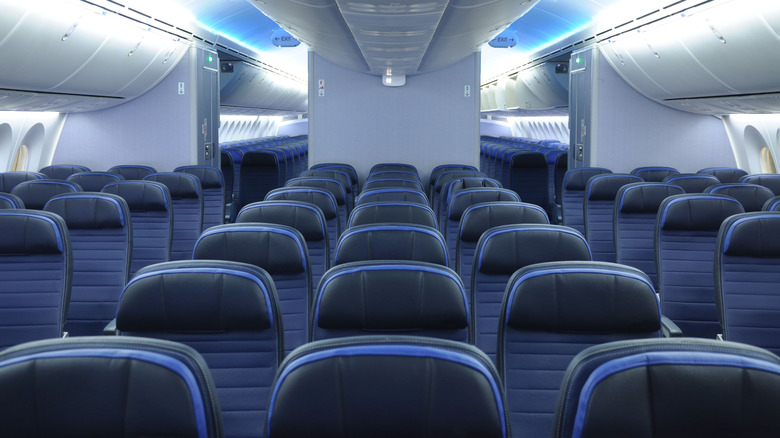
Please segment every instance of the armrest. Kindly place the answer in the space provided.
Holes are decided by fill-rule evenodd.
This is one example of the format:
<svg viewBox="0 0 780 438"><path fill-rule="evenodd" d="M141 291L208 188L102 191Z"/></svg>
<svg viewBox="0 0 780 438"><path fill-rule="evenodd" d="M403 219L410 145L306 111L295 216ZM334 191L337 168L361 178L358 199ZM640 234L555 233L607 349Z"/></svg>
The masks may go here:
<svg viewBox="0 0 780 438"><path fill-rule="evenodd" d="M103 330L103 334L109 336L116 336L118 335L118 331L116 325L116 319L112 319L104 328Z"/></svg>
<svg viewBox="0 0 780 438"><path fill-rule="evenodd" d="M682 337L682 331L672 320L665 316L662 316L662 333L663 337L667 338L678 337Z"/></svg>

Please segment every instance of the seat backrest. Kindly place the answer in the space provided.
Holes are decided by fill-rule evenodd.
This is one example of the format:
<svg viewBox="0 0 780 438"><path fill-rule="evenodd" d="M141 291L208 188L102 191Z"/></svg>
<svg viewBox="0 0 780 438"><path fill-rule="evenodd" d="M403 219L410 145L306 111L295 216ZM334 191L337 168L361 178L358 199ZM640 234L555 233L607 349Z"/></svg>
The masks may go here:
<svg viewBox="0 0 780 438"><path fill-rule="evenodd" d="M406 163L379 163L372 166L369 171L369 175L379 172L388 171L403 171L419 175L419 173L417 169L414 165Z"/></svg>
<svg viewBox="0 0 780 438"><path fill-rule="evenodd" d="M334 259L335 245L342 231L340 219L338 213L338 205L335 198L331 192L324 189L310 187L286 187L275 189L268 193L266 197L266 201L277 201L284 200L306 202L313 204L321 210L325 218L328 232L328 241L330 256L330 264L332 265Z"/></svg>
<svg viewBox="0 0 780 438"><path fill-rule="evenodd" d="M780 174L753 174L749 175L746 175L740 178L739 182L742 183L757 184L769 188L776 195L780 195Z"/></svg>
<svg viewBox="0 0 780 438"><path fill-rule="evenodd" d="M433 211L426 205L410 202L378 202L374 203L363 203L355 208L350 215L347 227L379 223L408 223L436 228L437 222Z"/></svg>
<svg viewBox="0 0 780 438"><path fill-rule="evenodd" d="M263 200L269 191L282 186L283 182L282 167L285 165L279 161L279 157L273 151L263 150L259 150L244 153L240 164L238 198L238 209L251 203Z"/></svg>
<svg viewBox="0 0 780 438"><path fill-rule="evenodd" d="M715 256L715 298L724 338L731 341L742 342L764 348L776 354L780 354L780 341L777 335L780 324L780 307L778 297L780 290L777 286L780 282L780 241L777 237L780 232L780 212L751 212L731 216L722 223L717 238Z"/></svg>
<svg viewBox="0 0 780 438"><path fill-rule="evenodd" d="M431 263L407 261L371 261L346 263L329 270L318 287L313 304L310 341L339 337L378 334L410 335L441 338L473 343L468 301L460 278L449 268Z"/></svg>
<svg viewBox="0 0 780 438"><path fill-rule="evenodd" d="M682 187L686 193L703 193L708 187L719 184L721 183L715 176L704 174L679 174L677 175L672 175L664 178L663 182L664 182Z"/></svg>
<svg viewBox="0 0 780 438"><path fill-rule="evenodd" d="M173 228L173 210L170 192L164 184L148 181L129 180L110 184L103 188L102 192L118 195L125 200L129 208L133 232L132 257L129 274L131 278L135 272L147 265L168 261L170 257Z"/></svg>
<svg viewBox="0 0 780 438"><path fill-rule="evenodd" d="M538 205L547 211L549 211L550 180L549 175L549 168L544 154L540 152L535 152L526 151L514 154L509 162L508 173L502 182L504 186L516 192L524 202L531 203Z"/></svg>
<svg viewBox="0 0 780 438"><path fill-rule="evenodd" d="M33 180L47 179L47 176L41 173L24 171L9 171L7 172L0 172L0 192L10 193L15 186L22 182Z"/></svg>
<svg viewBox="0 0 780 438"><path fill-rule="evenodd" d="M122 176L126 180L143 180L147 176L158 172L156 169L150 166L140 165L117 165L107 170L107 172Z"/></svg>
<svg viewBox="0 0 780 438"><path fill-rule="evenodd" d="M20 183L11 190L11 194L18 196L24 202L25 208L29 209L42 210L45 204L53 197L60 194L78 192L82 191L81 187L77 184L59 180L43 179L45 180L31 180Z"/></svg>
<svg viewBox="0 0 780 438"><path fill-rule="evenodd" d="M727 196L693 193L666 198L659 207L656 226L656 264L662 312L679 327L684 335L712 339L721 332L715 304L714 261L717 235L722 222L730 216L744 212L740 202Z"/></svg>
<svg viewBox="0 0 780 438"><path fill-rule="evenodd" d="M144 268L124 287L116 314L116 327L120 334L170 340L186 344L201 354L211 370L221 409L226 436L258 436L263 429L270 387L284 354L282 325L277 295L271 275L259 268L239 262L209 260L168 262Z"/></svg>
<svg viewBox="0 0 780 438"><path fill-rule="evenodd" d="M351 165L344 163L319 163L310 167L311 170L322 169L330 169L339 170L346 173L350 176L353 188L353 193L359 193L359 178L356 169Z"/></svg>
<svg viewBox="0 0 780 438"><path fill-rule="evenodd" d="M203 233L196 243L192 258L196 260L206 259L236 261L251 264L267 271L273 279L280 302L284 332L285 354L306 342L308 334L308 318L312 294L312 281L309 258L305 240L299 231L289 226L274 224L242 223L216 226Z"/></svg>
<svg viewBox="0 0 780 438"><path fill-rule="evenodd" d="M23 200L17 196L9 193L0 192L0 209L23 209L25 208Z"/></svg>
<svg viewBox="0 0 780 438"><path fill-rule="evenodd" d="M429 202L427 196L416 189L400 188L380 188L382 189L363 190L356 201L356 206L361 205L365 203L382 202L390 201L413 202L428 206Z"/></svg>
<svg viewBox="0 0 780 438"><path fill-rule="evenodd" d="M768 411L780 401L780 367L778 358L765 350L738 343L688 338L668 338L612 342L587 348L574 358L566 371L558 400L552 438L621 436L625 437L648 436L680 437L701 436L720 438L740 436L776 437L780 431L780 420Z"/></svg>
<svg viewBox="0 0 780 438"><path fill-rule="evenodd" d="M774 197L774 193L768 188L761 185L745 183L735 183L733 184L720 184L711 186L705 189L705 193L719 194L733 197L741 203L746 212L761 211L763 206L770 198Z"/></svg>
<svg viewBox="0 0 780 438"><path fill-rule="evenodd" d="M0 399L5 407L0 414L4 435L11 436L162 436L218 438L224 436L217 397L208 367L201 356L194 350L178 343L152 339L106 337L100 336L37 341L16 346L0 353Z"/></svg>
<svg viewBox="0 0 780 438"><path fill-rule="evenodd" d="M170 260L183 260L190 259L195 242L201 234L203 227L203 194L199 178L189 173L173 172L151 174L143 179L147 181L159 182L167 186L171 195L173 210L173 231Z"/></svg>
<svg viewBox="0 0 780 438"><path fill-rule="evenodd" d="M429 227L410 224L384 224L354 226L344 232L337 243L335 253L334 266L345 263L366 260L410 260L428 262L448 266L446 243L438 231Z"/></svg>
<svg viewBox="0 0 780 438"><path fill-rule="evenodd" d="M766 201L763 207L762 206L762 211L780 211L780 196L775 196Z"/></svg>
<svg viewBox="0 0 780 438"><path fill-rule="evenodd" d="M70 336L96 336L101 335L106 324L114 318L117 303L122 290L128 278L132 253L132 229L129 209L124 199L119 196L107 193L85 192L64 194L53 197L45 206L44 210L58 215L63 218L68 228L72 246L73 266L71 295L65 328Z"/></svg>
<svg viewBox="0 0 780 438"><path fill-rule="evenodd" d="M236 223L247 223L251 222L287 225L299 231L306 241L310 261L313 286L317 285L321 277L330 267L330 245L327 222L322 212L317 206L307 202L299 201L281 201L272 200L253 203L242 208L237 217Z"/></svg>
<svg viewBox="0 0 780 438"><path fill-rule="evenodd" d="M455 193L464 190L474 188L502 188L501 183L495 179L484 177L466 177L447 182L442 189L441 195L437 204L432 207L436 213L437 221L442 222L446 222L449 203Z"/></svg>
<svg viewBox="0 0 780 438"><path fill-rule="evenodd" d="M550 436L558 393L567 365L585 347L606 342L627 339L661 337L661 315L655 291L647 276L639 270L618 264L599 262L552 262L528 266L515 272L508 282L499 318L498 351L498 369L506 392L513 432L516 436L541 437Z"/></svg>
<svg viewBox="0 0 780 438"><path fill-rule="evenodd" d="M448 170L439 174L431 188L431 192L427 195L431 206L434 206L438 204L443 189L450 181L467 177L487 177L484 173L474 170Z"/></svg>
<svg viewBox="0 0 780 438"><path fill-rule="evenodd" d="M65 180L70 176L77 173L91 171L88 167L80 165L59 164L57 165L52 165L46 166L40 169L39 172L47 176L47 178Z"/></svg>
<svg viewBox="0 0 780 438"><path fill-rule="evenodd" d="M475 204L470 206L463 212L458 229L454 265L456 271L463 281L466 290L470 295L472 270L477 242L483 233L491 228L504 225L519 224L549 224L548 217L542 208L536 205L519 202L502 201Z"/></svg>
<svg viewBox="0 0 780 438"><path fill-rule="evenodd" d="M508 189L488 187L481 187L477 188L464 189L453 193L439 227L447 243L451 267L455 269L455 260L459 230L462 215L466 209L474 205L487 202L520 202L521 200L517 193Z"/></svg>
<svg viewBox="0 0 780 438"><path fill-rule="evenodd" d="M221 170L211 166L182 166L174 169L174 172L184 172L194 175L199 178L201 186L203 198L203 221L202 230L204 231L212 226L224 224L225 218L225 190L226 184Z"/></svg>
<svg viewBox="0 0 780 438"><path fill-rule="evenodd" d="M586 186L589 179L593 176L604 174L613 173L609 170L604 168L579 168L568 170L564 176L561 198L563 225L568 226L575 229L584 235L585 231L584 227L583 208L583 204Z"/></svg>
<svg viewBox="0 0 780 438"><path fill-rule="evenodd" d="M331 192L336 200L341 230L345 229L350 208L348 203L348 199L346 189L342 183L337 180L330 178L315 177L305 177L290 179L285 185L285 187L296 187L319 188Z"/></svg>
<svg viewBox="0 0 780 438"><path fill-rule="evenodd" d="M639 177L625 174L607 174L591 177L586 186L583 204L583 213L585 236L593 252L594 260L615 262L615 246L613 225L614 221L614 211L615 199L620 188L626 184L642 182Z"/></svg>
<svg viewBox="0 0 780 438"><path fill-rule="evenodd" d="M683 189L678 186L657 182L642 182L628 184L621 187L616 196L613 227L616 256L616 262L635 267L647 274L654 286L658 287L655 254L655 233L657 212L663 200L669 196L683 194Z"/></svg>
<svg viewBox="0 0 780 438"><path fill-rule="evenodd" d="M532 264L554 261L592 261L591 251L584 237L574 229L565 226L538 224L499 225L485 231L478 240L475 251L471 282L471 292L472 310L475 316L476 345L495 361L498 321L501 301L509 278L516 270Z"/></svg>
<svg viewBox="0 0 780 438"><path fill-rule="evenodd" d="M629 174L640 177L643 180L649 182L662 182L667 177L681 174L678 170L672 167L646 166L648 167L639 167L632 170Z"/></svg>
<svg viewBox="0 0 780 438"><path fill-rule="evenodd" d="M84 191L91 192L99 192L108 184L120 181L125 179L121 175L105 172L80 172L67 177L66 181L78 184Z"/></svg>
<svg viewBox="0 0 780 438"><path fill-rule="evenodd" d="M367 191L385 188L405 188L419 191L424 193L421 183L416 180L393 178L376 178L367 180L363 187L363 191Z"/></svg>
<svg viewBox="0 0 780 438"><path fill-rule="evenodd" d="M267 437L284 436L301 438L345 435L346 431L355 436L423 438L432 436L493 437L509 438L511 434L505 412L505 403L495 368L483 354L473 347L464 343L417 337L358 337L318 341L292 353L282 364L271 394L266 433Z"/></svg>
<svg viewBox="0 0 780 438"><path fill-rule="evenodd" d="M72 261L71 244L67 227L63 219L57 215L48 212L29 210L0 210L0 286L0 297L2 297L3 317L0 323L0 349L24 342L41 339L62 337L70 296L72 276Z"/></svg>
<svg viewBox="0 0 780 438"><path fill-rule="evenodd" d="M354 205L354 199L356 195L353 192L352 187L352 180L349 174L341 170L333 169L317 169L313 170L308 170L303 172L298 176L303 178L312 177L334 179L341 183L345 190L348 207L350 211Z"/></svg>
<svg viewBox="0 0 780 438"><path fill-rule="evenodd" d="M416 170L391 169L381 170L374 171L369 173L365 182L369 182L376 179L397 179L409 181L421 182L419 176Z"/></svg>
<svg viewBox="0 0 780 438"><path fill-rule="evenodd" d="M697 173L710 175L714 176L722 183L734 183L738 182L740 178L748 174L746 171L738 168L728 167L713 167L699 170Z"/></svg>

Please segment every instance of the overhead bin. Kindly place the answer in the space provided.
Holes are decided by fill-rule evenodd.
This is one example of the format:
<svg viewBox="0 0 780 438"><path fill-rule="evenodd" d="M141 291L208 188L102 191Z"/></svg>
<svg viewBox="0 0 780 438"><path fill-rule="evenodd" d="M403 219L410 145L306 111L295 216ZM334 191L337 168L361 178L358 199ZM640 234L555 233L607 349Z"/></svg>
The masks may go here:
<svg viewBox="0 0 780 438"><path fill-rule="evenodd" d="M308 90L306 84L272 71L266 70L242 61L231 61L232 67L232 72L227 72L223 68L220 76L221 88L220 103L224 106L250 108L269 109L303 113L307 112L307 94Z"/></svg>
<svg viewBox="0 0 780 438"><path fill-rule="evenodd" d="M0 56L3 60L0 67L0 110L43 110L69 112L101 109L116 105L139 96L149 90L162 80L177 64L189 47L188 42L122 18L85 3L40 0L29 2L0 0L0 9L4 12L0 18Z"/></svg>
<svg viewBox="0 0 780 438"><path fill-rule="evenodd" d="M780 76L773 73L780 64L780 51L776 50L780 36L780 10L771 1L732 1L715 2L688 10L681 14L600 43L601 53L614 69L636 90L657 102L682 110L706 114L780 112Z"/></svg>

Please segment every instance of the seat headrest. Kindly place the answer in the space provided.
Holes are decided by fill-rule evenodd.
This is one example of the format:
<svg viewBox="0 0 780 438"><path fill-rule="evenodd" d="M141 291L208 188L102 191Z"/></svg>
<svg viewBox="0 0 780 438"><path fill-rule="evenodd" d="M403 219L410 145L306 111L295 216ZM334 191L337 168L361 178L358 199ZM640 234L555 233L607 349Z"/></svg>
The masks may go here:
<svg viewBox="0 0 780 438"><path fill-rule="evenodd" d="M321 281L314 310L315 323L319 328L332 329L396 330L423 329L459 329L468 327L467 299L460 279L453 271L440 265L418 262L400 262L358 262L342 264L328 271Z"/></svg>
<svg viewBox="0 0 780 438"><path fill-rule="evenodd" d="M471 206L465 210L461 218L460 239L467 242L477 242L483 233L491 228L503 225L529 223L534 224L549 224L547 213L540 207L534 204L502 201L491 203L482 203Z"/></svg>
<svg viewBox="0 0 780 438"><path fill-rule="evenodd" d="M642 182L641 178L635 176L624 174L607 174L594 176L587 182L586 189L585 199L593 201L614 201L619 190L624 185L632 183Z"/></svg>
<svg viewBox="0 0 780 438"><path fill-rule="evenodd" d="M680 186L688 193L702 193L709 186L720 184L720 181L712 175L698 174L680 174L676 175L671 175L663 179L663 182Z"/></svg>
<svg viewBox="0 0 780 438"><path fill-rule="evenodd" d="M742 205L734 199L726 196L707 194L686 194L671 196L664 201L659 208L659 226L663 230L683 231L687 230L710 231L717 231L725 219L732 215L745 212Z"/></svg>
<svg viewBox="0 0 780 438"><path fill-rule="evenodd" d="M368 224L394 222L395 223L410 223L427 226L435 228L436 224L435 216L432 210L428 207L418 203L404 202L378 202L374 203L362 203L354 209L350 216L348 226L355 226Z"/></svg>
<svg viewBox="0 0 780 438"><path fill-rule="evenodd" d="M0 172L0 192L10 192L13 188L20 183L25 181L45 179L48 177L42 173L23 171L10 171L8 172Z"/></svg>
<svg viewBox="0 0 780 438"><path fill-rule="evenodd" d="M526 152L515 153L511 159L511 168L547 168L547 161L544 155L540 152L524 151Z"/></svg>
<svg viewBox="0 0 780 438"><path fill-rule="evenodd" d="M150 166L140 165L119 165L111 168L106 172L117 174L123 176L127 180L142 180L146 176L157 173L156 169Z"/></svg>
<svg viewBox="0 0 780 438"><path fill-rule="evenodd" d="M651 282L642 271L622 265L603 262L553 262L537 264L520 269L511 278L507 287L507 325L517 329L571 332L614 333L655 332L661 329L660 305Z"/></svg>
<svg viewBox="0 0 780 438"><path fill-rule="evenodd" d="M58 254L63 253L69 239L66 226L61 217L48 212L33 210L0 210L0 229L4 235L0 242L0 255L37 254Z"/></svg>
<svg viewBox="0 0 780 438"><path fill-rule="evenodd" d="M272 313L272 302L275 292L272 279L268 273L257 267L236 262L218 261L181 261L154 265L140 270L126 286L120 297L117 315L117 329L121 331L200 331L265 330L278 323Z"/></svg>
<svg viewBox="0 0 780 438"><path fill-rule="evenodd" d="M572 191L584 191L588 181L592 177L601 174L613 173L609 170L604 168L581 168L567 171L564 182L564 189Z"/></svg>
<svg viewBox="0 0 780 438"><path fill-rule="evenodd" d="M273 166L275 167L279 165L279 160L277 156L273 151L263 150L256 151L252 151L244 154L241 162L241 166Z"/></svg>
<svg viewBox="0 0 780 438"><path fill-rule="evenodd" d="M335 251L335 264L339 264L363 260L414 260L438 264L447 266L448 262L446 245L443 238L439 232L433 228L408 224L372 224L352 227L344 232L340 238Z"/></svg>
<svg viewBox="0 0 780 438"><path fill-rule="evenodd" d="M314 342L291 353L280 368L278 378L271 389L267 421L267 436L293 436L297 437L342 436L345 429L355 436L394 436L412 438L432 436L463 436L489 438L508 437L509 433L506 405L494 366L480 350L468 344L415 337L362 336Z"/></svg>
<svg viewBox="0 0 780 438"><path fill-rule="evenodd" d="M576 261L590 261L592 257L588 244L582 235L575 230L565 226L549 225L523 224L501 226L490 229L484 233L477 244L476 261L476 266L479 272L492 275L510 275L520 268L532 264L544 262L565 260Z"/></svg>
<svg viewBox="0 0 780 438"><path fill-rule="evenodd" d="M120 181L125 179L122 175L103 172L84 172L80 173L74 174L67 178L67 181L79 184L83 189L84 191L97 192L101 191L108 184Z"/></svg>
<svg viewBox="0 0 780 438"><path fill-rule="evenodd" d="M477 203L500 201L510 201L519 202L520 198L514 191L506 189L489 187L482 187L478 188L465 189L453 194L449 202L448 211L448 220L459 221L465 209Z"/></svg>
<svg viewBox="0 0 780 438"><path fill-rule="evenodd" d="M438 193L440 193L445 185L451 181L456 179L460 179L466 177L484 177L485 175L481 172L474 170L449 170L439 174L435 182L434 190Z"/></svg>
<svg viewBox="0 0 780 438"><path fill-rule="evenodd" d="M271 190L266 196L266 200L282 200L308 202L315 205L320 209L327 220L336 218L338 214L338 209L336 200L332 193L324 189L316 188L288 187Z"/></svg>
<svg viewBox="0 0 780 438"><path fill-rule="evenodd" d="M629 214L655 214L664 199L673 195L684 194L683 189L678 186L662 183L653 183L643 182L641 183L634 183L623 186L619 191L616 198L619 212Z"/></svg>
<svg viewBox="0 0 780 438"><path fill-rule="evenodd" d="M360 204L376 202L392 201L415 202L423 203L427 206L428 202L426 195L418 190L402 188L382 188L378 189L366 190L362 192L356 201L356 204Z"/></svg>
<svg viewBox="0 0 780 438"><path fill-rule="evenodd" d="M299 232L291 227L274 224L245 223L220 225L211 228L204 232L197 241L193 253L193 259L205 259L232 260L251 264L263 268L272 275L282 275L303 273L308 271L308 258L305 240Z"/></svg>
<svg viewBox="0 0 780 438"><path fill-rule="evenodd" d="M146 176L143 180L148 181L152 181L162 183L168 187L172 199L192 199L201 197L201 187L199 179L194 175L186 173L169 172L171 173L157 173Z"/></svg>
<svg viewBox="0 0 780 438"><path fill-rule="evenodd" d="M85 166L79 165L75 165L62 164L58 165L52 165L41 168L39 172L45 175L49 178L56 179L61 179L63 180L76 173L84 172L88 172L91 170Z"/></svg>
<svg viewBox="0 0 780 438"><path fill-rule="evenodd" d="M59 215L64 219L69 229L97 229L120 228L125 227L129 210L124 199L119 196L106 193L68 193L56 196L45 205L45 210Z"/></svg>
<svg viewBox="0 0 780 438"><path fill-rule="evenodd" d="M223 176L221 171L215 167L205 166L181 166L174 169L174 172L182 172L194 175L199 179L202 189L220 189L224 187Z"/></svg>
<svg viewBox="0 0 780 438"><path fill-rule="evenodd" d="M344 186L338 181L334 179L315 177L307 177L305 178L295 178L288 181L285 185L285 187L314 187L324 189L332 193L336 200L338 205L345 205L346 201L346 191Z"/></svg>
<svg viewBox="0 0 780 438"><path fill-rule="evenodd" d="M704 192L707 193L719 194L733 197L741 203L746 211L760 211L766 201L775 195L769 188L755 184L743 183L736 183L734 184L721 184L708 187Z"/></svg>
<svg viewBox="0 0 780 438"><path fill-rule="evenodd" d="M164 184L151 181L128 180L110 184L104 187L103 192L117 195L122 197L126 202L130 211L169 211L171 196L168 188Z"/></svg>
<svg viewBox="0 0 780 438"><path fill-rule="evenodd" d="M677 169L670 167L642 167L638 168L634 168L629 174L637 176L641 178L645 181L651 182L661 182L667 177L671 175L676 175L680 173Z"/></svg>
<svg viewBox="0 0 780 438"><path fill-rule="evenodd" d="M25 208L23 200L17 196L9 193L0 192L0 209L23 209Z"/></svg>
<svg viewBox="0 0 780 438"><path fill-rule="evenodd" d="M722 226L719 237L722 241L719 248L725 255L764 258L780 258L780 240L776 237L780 235L780 213L774 212L755 212L735 215L727 219Z"/></svg>
<svg viewBox="0 0 780 438"><path fill-rule="evenodd" d="M26 208L31 209L42 210L47 202L53 197L60 194L78 192L82 191L81 187L77 184L59 180L43 179L45 180L31 180L20 183L13 188L11 193L19 197L24 201Z"/></svg>
<svg viewBox="0 0 780 438"><path fill-rule="evenodd" d="M327 235L327 227L324 216L317 206L306 202L292 201L263 201L250 204L241 209L236 219L236 223L249 223L254 222L289 225L299 231L307 241L323 241Z"/></svg>

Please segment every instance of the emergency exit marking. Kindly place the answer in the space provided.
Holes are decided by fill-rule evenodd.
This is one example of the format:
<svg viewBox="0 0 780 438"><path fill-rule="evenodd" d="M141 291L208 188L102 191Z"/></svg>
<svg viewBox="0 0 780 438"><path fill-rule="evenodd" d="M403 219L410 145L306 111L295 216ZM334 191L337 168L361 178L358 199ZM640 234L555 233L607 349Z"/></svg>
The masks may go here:
<svg viewBox="0 0 780 438"><path fill-rule="evenodd" d="M184 95L185 93L185 86L184 82L178 82L178 94L180 95Z"/></svg>
<svg viewBox="0 0 780 438"><path fill-rule="evenodd" d="M465 85L464 88L464 97L470 97L471 95L471 89L470 85Z"/></svg>
<svg viewBox="0 0 780 438"><path fill-rule="evenodd" d="M318 95L321 97L325 96L325 83L324 79L320 79L319 81L318 79Z"/></svg>

